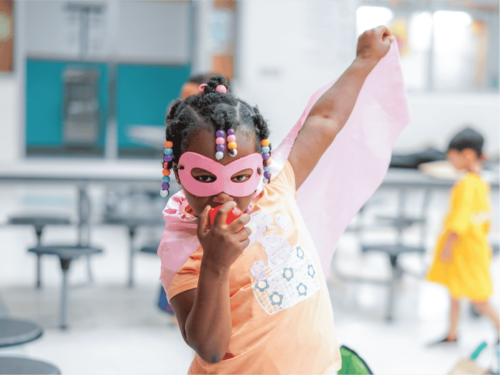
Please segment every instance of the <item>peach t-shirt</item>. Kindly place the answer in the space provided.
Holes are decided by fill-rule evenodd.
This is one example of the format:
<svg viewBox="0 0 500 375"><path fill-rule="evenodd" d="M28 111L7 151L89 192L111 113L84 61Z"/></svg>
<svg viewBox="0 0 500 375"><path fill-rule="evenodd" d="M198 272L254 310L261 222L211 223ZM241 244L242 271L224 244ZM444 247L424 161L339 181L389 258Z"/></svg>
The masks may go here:
<svg viewBox="0 0 500 375"><path fill-rule="evenodd" d="M253 202L251 221L257 228L250 237L251 243L231 267L229 279L232 328L230 343L225 358L216 364L207 363L196 354L188 374L325 374L340 370L341 360L336 338L331 304L326 283L315 247L303 221L296 203L295 178L292 166L288 161L282 172L267 185L262 193ZM167 290L169 300L182 292L197 288L203 251L200 247L186 262L174 277Z"/></svg>

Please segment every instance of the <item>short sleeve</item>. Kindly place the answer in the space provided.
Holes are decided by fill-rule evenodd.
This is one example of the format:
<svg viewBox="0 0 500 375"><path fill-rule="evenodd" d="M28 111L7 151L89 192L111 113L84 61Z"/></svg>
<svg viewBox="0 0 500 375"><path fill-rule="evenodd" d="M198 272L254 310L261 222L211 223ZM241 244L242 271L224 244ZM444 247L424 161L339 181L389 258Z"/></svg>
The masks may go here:
<svg viewBox="0 0 500 375"><path fill-rule="evenodd" d="M473 182L465 179L455 186L452 195L451 208L446 225L449 230L460 235L467 231L469 226L471 223L471 216L473 208L473 201L475 188Z"/></svg>
<svg viewBox="0 0 500 375"><path fill-rule="evenodd" d="M193 253L180 269L177 272L170 283L166 291L169 302L173 297L188 290L196 289L198 285L202 256L202 248L200 248L194 253Z"/></svg>
<svg viewBox="0 0 500 375"><path fill-rule="evenodd" d="M293 194L296 199L296 187L295 176L293 168L290 162L287 160L284 167L280 173L276 177L271 179L271 181L268 186L271 188L274 187L285 190Z"/></svg>

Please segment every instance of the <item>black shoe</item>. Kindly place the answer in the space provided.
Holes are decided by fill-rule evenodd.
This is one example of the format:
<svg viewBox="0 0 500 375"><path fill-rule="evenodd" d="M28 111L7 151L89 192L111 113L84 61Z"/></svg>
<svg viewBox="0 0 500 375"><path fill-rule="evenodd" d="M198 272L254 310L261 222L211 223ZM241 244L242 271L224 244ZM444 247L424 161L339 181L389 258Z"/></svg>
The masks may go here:
<svg viewBox="0 0 500 375"><path fill-rule="evenodd" d="M448 337L445 337L445 338L438 341L427 344L428 347L439 346L437 345L448 344L456 344L458 340L458 338L456 338L453 340L448 339Z"/></svg>

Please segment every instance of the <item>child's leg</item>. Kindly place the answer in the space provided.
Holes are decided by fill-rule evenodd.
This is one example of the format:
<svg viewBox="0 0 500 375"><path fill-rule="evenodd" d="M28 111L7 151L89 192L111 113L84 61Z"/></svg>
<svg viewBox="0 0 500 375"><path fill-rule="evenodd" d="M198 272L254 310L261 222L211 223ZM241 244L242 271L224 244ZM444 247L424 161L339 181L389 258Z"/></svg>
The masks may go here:
<svg viewBox="0 0 500 375"><path fill-rule="evenodd" d="M457 299L452 298L451 300L450 311L450 324L447 339L449 341L453 341L457 339L457 330L460 312L460 301Z"/></svg>
<svg viewBox="0 0 500 375"><path fill-rule="evenodd" d="M490 319L494 324L498 332L500 332L500 323L498 314L488 301L484 302L472 302L474 309L480 314Z"/></svg>

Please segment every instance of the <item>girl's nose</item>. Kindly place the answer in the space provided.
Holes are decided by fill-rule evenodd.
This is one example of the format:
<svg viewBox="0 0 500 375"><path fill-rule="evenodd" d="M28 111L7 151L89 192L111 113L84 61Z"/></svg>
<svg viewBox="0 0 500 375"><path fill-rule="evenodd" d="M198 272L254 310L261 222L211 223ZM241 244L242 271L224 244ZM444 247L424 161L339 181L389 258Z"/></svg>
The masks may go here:
<svg viewBox="0 0 500 375"><path fill-rule="evenodd" d="M215 202L223 204L229 201L232 201L233 199L232 197L227 194L222 192L212 198L213 202Z"/></svg>

